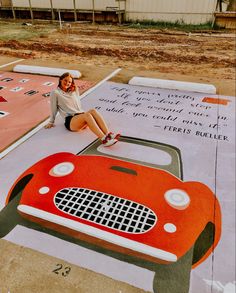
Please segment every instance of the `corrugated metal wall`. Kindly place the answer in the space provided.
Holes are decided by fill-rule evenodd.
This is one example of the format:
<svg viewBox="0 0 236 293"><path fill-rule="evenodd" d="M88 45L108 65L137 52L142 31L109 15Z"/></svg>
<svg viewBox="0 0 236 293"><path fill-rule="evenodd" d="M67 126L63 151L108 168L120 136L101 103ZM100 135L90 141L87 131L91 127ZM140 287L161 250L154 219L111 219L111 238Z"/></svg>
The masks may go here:
<svg viewBox="0 0 236 293"><path fill-rule="evenodd" d="M113 0L94 0L94 9L97 10L108 10L114 8L119 9L119 1ZM52 0L52 4L55 9L74 9L74 1L72 0ZM76 9L87 10L92 10L93 8L93 1L91 0L75 0L75 3ZM32 8L51 8L50 0L31 0L31 4ZM27 0L13 0L13 5L16 7L29 7L29 1ZM124 1L120 1L120 9L124 10L125 6L125 5Z"/></svg>
<svg viewBox="0 0 236 293"><path fill-rule="evenodd" d="M22 0L18 1L16 0L12 0L12 3L14 7L29 7L29 1L27 0Z"/></svg>
<svg viewBox="0 0 236 293"><path fill-rule="evenodd" d="M112 8L116 8L119 9L119 1L113 0L97 0L93 1L95 2L95 9L98 10L108 10ZM120 1L120 9L123 9L123 11L125 7L124 3L125 3L124 1ZM84 2L88 2L85 0L84 0Z"/></svg>
<svg viewBox="0 0 236 293"><path fill-rule="evenodd" d="M35 0L31 0L31 5L34 9L34 7L41 8L51 8L50 3L50 1L48 0L41 0L39 1ZM29 7L29 2L28 5Z"/></svg>
<svg viewBox="0 0 236 293"><path fill-rule="evenodd" d="M195 24L204 23L212 20L213 14L215 10L217 0L128 0L124 1L112 0L94 0L94 10L103 10L117 9L126 10L126 20L135 21L139 20L140 21L146 20L161 21L176 22L176 21ZM74 9L73 0L52 0L54 9ZM83 10L93 10L93 0L75 0L76 9ZM33 8L51 8L50 0L31 0L31 4ZM16 7L29 7L29 0L13 0L13 5Z"/></svg>
<svg viewBox="0 0 236 293"><path fill-rule="evenodd" d="M182 21L186 23L195 23L193 24L203 23L212 20L212 15L215 10L217 0L145 0L145 7L143 0L126 0L126 20L142 20L165 21L175 22L178 21Z"/></svg>

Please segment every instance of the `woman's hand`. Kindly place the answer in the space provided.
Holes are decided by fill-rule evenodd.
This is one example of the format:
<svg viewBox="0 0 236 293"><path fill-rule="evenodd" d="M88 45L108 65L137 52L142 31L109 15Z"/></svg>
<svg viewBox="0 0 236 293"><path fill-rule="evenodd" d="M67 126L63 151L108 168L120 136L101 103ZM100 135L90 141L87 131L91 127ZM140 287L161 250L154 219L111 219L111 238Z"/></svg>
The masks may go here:
<svg viewBox="0 0 236 293"><path fill-rule="evenodd" d="M54 127L54 123L50 123L50 122L43 127L46 129L48 129Z"/></svg>

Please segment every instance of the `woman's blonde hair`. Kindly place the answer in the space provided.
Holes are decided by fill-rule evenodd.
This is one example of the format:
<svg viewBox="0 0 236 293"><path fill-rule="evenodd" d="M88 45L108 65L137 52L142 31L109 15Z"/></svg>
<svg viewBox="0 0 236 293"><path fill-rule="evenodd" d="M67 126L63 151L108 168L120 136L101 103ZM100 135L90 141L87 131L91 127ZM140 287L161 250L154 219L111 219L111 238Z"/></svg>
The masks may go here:
<svg viewBox="0 0 236 293"><path fill-rule="evenodd" d="M71 91L72 92L76 90L76 87L73 76L68 72L66 72L59 77L59 82L58 87L62 88L61 87L61 82L64 78L69 77L73 80L72 81L70 88L69 87L67 91Z"/></svg>

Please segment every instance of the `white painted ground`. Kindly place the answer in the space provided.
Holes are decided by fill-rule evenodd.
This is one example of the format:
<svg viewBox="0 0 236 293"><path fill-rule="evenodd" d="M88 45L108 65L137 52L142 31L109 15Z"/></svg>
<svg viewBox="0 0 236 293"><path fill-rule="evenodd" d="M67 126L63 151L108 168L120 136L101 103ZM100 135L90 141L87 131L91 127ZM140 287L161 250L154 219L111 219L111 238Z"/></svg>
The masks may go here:
<svg viewBox="0 0 236 293"><path fill-rule="evenodd" d="M140 87L106 82L89 95L82 99L83 108L88 109L96 107L103 115L112 131L120 132L124 135L173 145L181 150L183 166L184 181L198 181L204 183L216 194L221 204L223 225L221 239L213 255L193 271L191 277L191 293L223 292L209 282L213 276L215 281L220 281L225 286L235 279L235 249L233 244L235 239L235 187L234 183L235 167L235 97L219 97L230 101L225 105L209 104L202 101L204 94L191 93ZM153 272L122 262L47 235L21 227L16 227L5 239L52 255L73 263L147 290L152 290ZM0 190L0 208L4 207L4 202L8 192L15 179L26 169L39 160L53 153L65 151L76 154L96 138L88 129L77 133L68 132L63 126L63 122L59 116L55 128L47 130L41 129L30 138L0 160ZM217 99L216 95L206 95Z"/></svg>

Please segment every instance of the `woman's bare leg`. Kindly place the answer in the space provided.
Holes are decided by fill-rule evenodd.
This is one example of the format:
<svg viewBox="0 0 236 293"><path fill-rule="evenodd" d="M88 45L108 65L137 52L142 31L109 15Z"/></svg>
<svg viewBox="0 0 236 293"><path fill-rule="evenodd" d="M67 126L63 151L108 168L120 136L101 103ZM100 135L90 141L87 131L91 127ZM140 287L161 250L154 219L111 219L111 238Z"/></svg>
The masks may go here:
<svg viewBox="0 0 236 293"><path fill-rule="evenodd" d="M108 134L109 132L109 130L102 116L97 110L93 109L89 110L88 113L90 113L96 121L98 126L102 131L103 133Z"/></svg>
<svg viewBox="0 0 236 293"><path fill-rule="evenodd" d="M71 120L70 127L72 131L77 131L81 129L87 124L90 129L95 135L101 139L104 137L105 134L106 133L101 130L93 116L88 112L74 116Z"/></svg>

